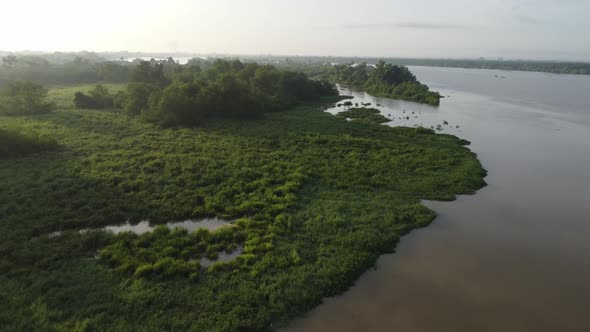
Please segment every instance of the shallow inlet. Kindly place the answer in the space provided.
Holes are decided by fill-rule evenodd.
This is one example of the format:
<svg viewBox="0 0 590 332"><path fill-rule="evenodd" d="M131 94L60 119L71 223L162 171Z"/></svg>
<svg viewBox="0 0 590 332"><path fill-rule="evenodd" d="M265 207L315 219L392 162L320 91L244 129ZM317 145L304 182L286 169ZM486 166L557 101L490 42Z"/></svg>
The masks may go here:
<svg viewBox="0 0 590 332"><path fill-rule="evenodd" d="M228 221L215 217L196 220L187 220L179 222L171 222L164 224L166 226L171 229L178 228L186 229L189 233L201 229L205 229L209 231L213 231L225 227L229 227L233 224L229 221ZM125 224L117 226L108 226L104 228L104 230L117 234L130 231L139 235L153 231L158 225L151 226L148 221L142 221L136 224L131 224L128 222ZM239 246L229 253L224 251L219 252L217 258L212 260L205 257L202 257L199 261L201 267L206 268L216 263L223 262L223 263L232 261L237 257L242 254L243 246Z"/></svg>
<svg viewBox="0 0 590 332"><path fill-rule="evenodd" d="M192 232L198 229L205 229L212 231L225 227L228 227L232 225L230 221L223 220L216 217L208 218L197 220L188 220L177 222L171 222L164 224L166 226L172 229L178 227L185 229L189 232ZM104 227L104 230L117 234L129 231L139 235L153 231L157 225L150 225L149 221L142 221L136 224L131 224L128 222L122 225L114 226L108 226Z"/></svg>
<svg viewBox="0 0 590 332"><path fill-rule="evenodd" d="M206 268L216 263L223 262L227 262L231 261L237 257L242 254L243 247L242 246L238 246L237 248L230 252L229 253L224 251L218 253L218 257L216 259L212 260L205 257L203 257L199 260L200 266Z"/></svg>

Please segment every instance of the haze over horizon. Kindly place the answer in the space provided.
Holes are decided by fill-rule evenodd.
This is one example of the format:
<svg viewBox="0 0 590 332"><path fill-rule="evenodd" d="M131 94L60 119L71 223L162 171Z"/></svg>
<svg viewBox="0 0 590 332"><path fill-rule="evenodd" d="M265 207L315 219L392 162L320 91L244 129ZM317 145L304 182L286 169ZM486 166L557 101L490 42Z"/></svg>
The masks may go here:
<svg viewBox="0 0 590 332"><path fill-rule="evenodd" d="M302 0L296 4L282 0L270 2L259 0L243 2L229 0L207 1L172 0L165 3L153 0L137 1L104 0L99 7L81 6L79 1L56 0L48 2L15 2L4 4L4 9L0 15L0 29L5 32L0 41L0 50L7 51L35 50L40 51L111 51L176 52L211 54L253 54L390 57L446 58L498 57L543 60L567 60L590 61L590 44L582 42L586 31L590 31L590 22L585 17L590 10L590 2L579 0L505 0L473 2L466 0L454 0L442 2L432 0L402 1L368 0L362 3L347 1L321 1Z"/></svg>

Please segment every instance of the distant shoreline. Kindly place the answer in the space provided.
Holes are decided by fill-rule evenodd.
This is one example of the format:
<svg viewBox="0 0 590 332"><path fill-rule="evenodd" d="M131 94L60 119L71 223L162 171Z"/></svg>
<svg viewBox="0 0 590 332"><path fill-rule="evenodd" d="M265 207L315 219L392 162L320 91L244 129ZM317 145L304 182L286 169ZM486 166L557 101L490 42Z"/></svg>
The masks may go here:
<svg viewBox="0 0 590 332"><path fill-rule="evenodd" d="M227 58L251 61L263 61L280 62L287 61L317 65L335 63L376 63L380 60L397 65L439 67L474 69L491 69L515 71L543 72L559 74L590 75L590 61L554 60L506 59L500 58L493 59L481 58L477 59L471 58L410 58L388 57L328 56L277 55L230 54L175 52L130 52L126 51L104 52L92 52L88 51L72 52L5 51L0 49L0 57L11 54L24 55L46 56L50 58L69 56L86 56L101 58L105 61L111 61L124 59L131 60L138 58L165 58L169 57L178 58Z"/></svg>

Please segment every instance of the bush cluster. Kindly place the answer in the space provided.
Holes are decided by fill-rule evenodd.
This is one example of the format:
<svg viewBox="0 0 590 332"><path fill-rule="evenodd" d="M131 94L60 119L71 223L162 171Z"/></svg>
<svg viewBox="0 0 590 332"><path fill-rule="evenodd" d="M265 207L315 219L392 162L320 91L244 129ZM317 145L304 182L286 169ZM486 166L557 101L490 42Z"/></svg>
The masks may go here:
<svg viewBox="0 0 590 332"><path fill-rule="evenodd" d="M121 108L126 99L125 92L118 92L115 94L110 93L108 89L101 85L97 85L86 94L80 91L75 93L73 101L76 108L85 109L104 109Z"/></svg>
<svg viewBox="0 0 590 332"><path fill-rule="evenodd" d="M176 79L169 85L157 64L151 67L148 62L138 67L138 74L134 76L136 82L130 84L127 92L128 96L124 109L128 115L139 115L151 122L164 126L184 125L188 126L201 124L208 118L215 117L245 119L258 118L267 113L285 109L293 106L300 102L318 100L320 97L338 95L333 84L323 81L310 80L305 74L283 70L270 66L263 66L253 63L245 64L239 61L216 60L212 65L203 70L195 66L182 68L176 74Z"/></svg>
<svg viewBox="0 0 590 332"><path fill-rule="evenodd" d="M46 99L49 91L42 86L28 81L15 81L6 85L0 92L0 115L28 115L45 113L49 112L53 108L52 104L46 101Z"/></svg>

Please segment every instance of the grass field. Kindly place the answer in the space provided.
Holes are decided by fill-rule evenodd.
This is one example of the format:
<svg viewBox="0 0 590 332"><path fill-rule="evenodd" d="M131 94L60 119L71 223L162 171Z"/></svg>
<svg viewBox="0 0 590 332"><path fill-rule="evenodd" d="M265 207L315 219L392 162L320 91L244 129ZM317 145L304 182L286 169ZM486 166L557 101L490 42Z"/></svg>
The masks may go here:
<svg viewBox="0 0 590 332"><path fill-rule="evenodd" d="M301 314L320 303L322 298L343 292L384 253L392 252L400 236L412 229L430 224L435 214L420 204L421 199L453 200L456 194L472 193L484 185L485 170L459 138L411 128L394 128L338 118L322 111L327 104L307 104L253 121L213 120L203 127L162 129L116 112L72 109L73 92L91 87L55 88L49 93L60 109L49 114L21 117L0 117L0 127L21 127L57 140L59 150L0 161L0 327L7 331L265 331ZM216 215L234 221L234 226L212 233L200 231L193 233L161 228L140 236L129 233L115 235L98 230L80 231L146 219L159 223ZM202 269L197 259L241 245L244 253L236 260ZM123 88L118 85L108 85L110 90Z"/></svg>

